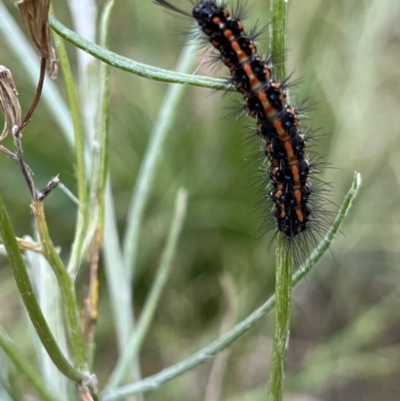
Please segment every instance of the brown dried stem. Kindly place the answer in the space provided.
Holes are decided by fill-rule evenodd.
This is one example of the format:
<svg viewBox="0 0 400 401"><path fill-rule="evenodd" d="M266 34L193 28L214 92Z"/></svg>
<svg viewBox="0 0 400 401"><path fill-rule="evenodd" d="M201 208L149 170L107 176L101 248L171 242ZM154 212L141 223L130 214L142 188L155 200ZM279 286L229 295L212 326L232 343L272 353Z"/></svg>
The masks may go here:
<svg viewBox="0 0 400 401"><path fill-rule="evenodd" d="M18 128L16 135L20 132L29 124L31 117L37 106L41 97L44 81L47 61L45 58L41 58L40 70L40 74L36 90L36 93L29 110L28 111L22 122Z"/></svg>
<svg viewBox="0 0 400 401"><path fill-rule="evenodd" d="M21 170L25 180L27 184L31 194L32 200L34 203L37 199L37 195L38 193L35 186L32 175L32 172L29 167L25 164L24 159L22 145L22 138L21 131L17 130L17 134L14 135L14 146L16 150L17 162Z"/></svg>
<svg viewBox="0 0 400 401"><path fill-rule="evenodd" d="M15 161L17 161L17 155L2 145L0 145L0 152L4 153L4 154L10 158Z"/></svg>
<svg viewBox="0 0 400 401"><path fill-rule="evenodd" d="M99 266L100 252L103 241L103 225L98 225L89 251L90 267L88 288L85 296L84 303L82 321L83 331L86 347L88 348L89 360L90 364L92 362L94 350L93 341L95 335L97 322L98 311L99 289L98 270Z"/></svg>

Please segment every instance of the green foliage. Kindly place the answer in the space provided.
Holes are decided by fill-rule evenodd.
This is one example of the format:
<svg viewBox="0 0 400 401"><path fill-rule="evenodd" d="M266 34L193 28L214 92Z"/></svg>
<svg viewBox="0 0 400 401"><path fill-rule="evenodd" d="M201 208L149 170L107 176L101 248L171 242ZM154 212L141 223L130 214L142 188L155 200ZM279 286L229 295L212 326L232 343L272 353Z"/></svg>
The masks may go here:
<svg viewBox="0 0 400 401"><path fill-rule="evenodd" d="M246 137L246 121L223 117L229 114L230 99L198 87L184 87L183 95L171 112L169 128L156 157L156 164L137 237L136 265L132 287L127 278L123 251L129 205L151 142L160 108L166 105L166 83L144 78L111 67L109 108L109 183L106 193L104 248L101 267L99 318L92 370L97 374L100 389L105 387L134 325L134 309L139 319L164 256L176 195L181 186L189 191L187 214L172 262L169 278L140 349L140 358L132 364L123 382L125 390L135 379L168 372L161 369L197 354L204 363L218 348L214 341L229 310L223 294L231 298L234 320L239 322L262 304L269 306L256 318L261 322L231 348L223 379L221 400L265 400L273 319L260 320L273 306L270 296L274 288L274 252L268 252L268 238L257 231L269 211L253 212L252 205L260 202L258 164L248 162L256 151L242 142ZM321 102L310 115L313 127L323 126L323 140L314 141L316 152L339 170L329 169L324 179L333 182L335 204L341 205L355 169L364 173L363 195L331 248L334 258L326 254L318 268L295 289L286 391L325 399L397 399L398 351L393 329L397 315L392 313L398 302L397 282L397 155L399 117L397 116L397 43L400 40L395 28L400 13L384 2L289 2L287 71L294 71L294 79L304 76L302 85L290 92L294 100L310 97L311 102ZM66 91L61 74L55 84L48 81L41 102L23 136L26 161L35 173L35 182L42 188L51 176L60 175L61 182L77 194L77 169L70 116L63 100ZM110 20L110 47L113 52L169 72L175 68L185 37L173 34L175 26L181 23L148 1L117 2ZM3 311L0 321L10 337L0 336L4 348L11 338L20 355L38 368L46 389L53 389L57 399L76 399L74 389L57 387L56 373L46 374L46 361L20 305L20 296L11 278L10 261L0 257L0 298ZM30 60L24 49L22 58L15 49L22 49L16 31L6 30L3 4L0 3L0 59L13 73L23 109L26 111L34 94L38 74L33 68L38 62L36 54ZM33 235L29 192L16 165L5 157L0 157L0 191L17 236ZM88 128L90 109L95 110L102 91L90 78L101 76L99 64L91 59L84 69L73 45L66 43L86 137L87 161L97 157L97 144ZM77 205L57 189L46 200L46 220L52 240L62 260L67 266L76 229ZM211 364L206 364L166 384L160 390L146 393L146 399L198 400L204 397ZM66 352L64 324L51 325L51 315L63 310L50 284L45 292L36 283L44 282L39 264L30 251L24 255L36 295L62 352ZM18 394L44 396L14 359L7 376L0 375L0 388L18 400ZM189 75L201 64L189 84L221 87L221 80L203 79L200 76L224 76L208 67L201 52ZM255 0L250 24L258 17L262 23L269 21L268 4ZM86 260L75 284L81 306L87 280ZM65 26L73 26L64 4L55 4L57 17ZM234 283L233 295L228 294L219 281L222 272L229 272ZM106 400L117 399L118 391L105 393ZM93 234L95 225L88 225L86 233ZM8 15L20 17L7 5ZM152 390L152 380L141 384ZM89 180L93 169L87 163ZM210 344L210 355L202 349Z"/></svg>

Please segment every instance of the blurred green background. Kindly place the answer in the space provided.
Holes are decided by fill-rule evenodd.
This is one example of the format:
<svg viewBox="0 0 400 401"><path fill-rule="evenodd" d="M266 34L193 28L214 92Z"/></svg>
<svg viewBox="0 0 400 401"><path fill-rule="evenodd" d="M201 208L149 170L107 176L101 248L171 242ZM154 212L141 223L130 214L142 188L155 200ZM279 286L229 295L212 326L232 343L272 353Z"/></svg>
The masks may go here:
<svg viewBox="0 0 400 401"><path fill-rule="evenodd" d="M290 94L294 102L307 98L311 104L318 103L307 122L322 133L313 148L331 164L323 179L333 183L332 201L339 206L349 187L355 170L361 171L364 182L360 194L332 247L314 271L294 290L291 340L287 376L287 401L400 400L400 270L399 261L400 209L399 204L400 144L400 3L396 0L360 0L350 1L305 0L289 2L288 41L288 70L293 72L292 80L303 79ZM176 120L163 149L140 237L138 268L134 286L135 310L139 314L160 259L178 188L184 186L189 192L188 212L172 272L141 354L142 375L148 376L188 356L217 337L222 323L232 309L237 322L241 320L270 296L274 287L274 253L268 250L268 237L260 227L269 211L254 208L260 200L260 170L266 167L249 162L262 144L257 138L246 142L252 120L233 117L229 108L240 104L240 96L187 87ZM132 190L167 84L144 79L118 70L111 70L110 170L119 228L123 234ZM121 0L116 2L111 21L111 50L134 60L167 69L174 68L185 41L185 22L165 12L148 0ZM227 368L218 372L223 376L220 400L263 400L265 395L270 355L273 318L272 314L232 347ZM24 135L24 151L39 188L57 173L65 185L76 192L74 155L43 101ZM28 356L33 350L21 304L6 258L0 257L0 323ZM29 193L18 168L3 156L0 160L0 193L4 197L18 236L32 234ZM146 400L213 400L205 394L212 365L211 361L163 386L161 390L144 394ZM117 358L113 323L103 274L95 369L101 385L105 383ZM74 231L76 206L60 191L55 191L46 201L48 220L53 240L67 258ZM12 71L24 111L29 105L34 92L33 84L4 37L0 35L0 62ZM252 7L246 26L269 22L269 2L264 0L248 0ZM201 65L198 74L225 77L227 71L202 62L208 55L200 50L195 67ZM72 28L67 5L62 2L54 2L57 18ZM268 40L266 33L260 40L260 53L267 54ZM10 0L5 5L20 24L20 16ZM76 288L81 297L86 276L83 271ZM76 62L75 48L67 44L71 62ZM188 9L189 1L177 0L173 3ZM229 289L228 308L221 279ZM64 95L62 74L56 84ZM12 146L9 138L4 145Z"/></svg>

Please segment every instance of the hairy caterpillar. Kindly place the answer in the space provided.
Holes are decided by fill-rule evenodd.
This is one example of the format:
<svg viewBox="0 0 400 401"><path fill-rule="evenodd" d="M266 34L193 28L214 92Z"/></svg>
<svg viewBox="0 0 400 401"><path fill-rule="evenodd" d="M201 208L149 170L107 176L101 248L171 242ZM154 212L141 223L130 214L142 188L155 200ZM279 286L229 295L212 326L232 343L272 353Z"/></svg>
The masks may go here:
<svg viewBox="0 0 400 401"><path fill-rule="evenodd" d="M269 182L267 198L273 203L272 217L275 221L276 233L280 232L287 239L289 246L300 243L305 246L294 248L294 252L308 253L309 239L315 243L315 229L319 230L328 220L323 203L326 199L320 194L327 189L320 181L311 182L311 174L318 172L314 163L310 163L307 151L308 134L300 125L301 112L287 102L287 81L279 82L273 77L273 69L269 58L262 58L257 52L254 36L246 34L241 18L229 13L224 4L220 4L215 0L196 1L193 5L192 13L185 12L164 0L154 0L154 2L170 10L195 20L203 35L204 40L218 52L218 57L229 70L232 83L243 98L243 106L248 115L256 120L256 132L264 140L264 153L270 164L266 174Z"/></svg>

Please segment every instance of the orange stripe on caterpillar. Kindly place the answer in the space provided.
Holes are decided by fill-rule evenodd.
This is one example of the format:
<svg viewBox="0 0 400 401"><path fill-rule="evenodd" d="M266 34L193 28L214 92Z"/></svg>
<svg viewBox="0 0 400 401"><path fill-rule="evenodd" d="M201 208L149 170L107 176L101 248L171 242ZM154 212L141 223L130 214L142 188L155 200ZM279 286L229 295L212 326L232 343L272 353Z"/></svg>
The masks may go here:
<svg viewBox="0 0 400 401"><path fill-rule="evenodd" d="M244 109L250 117L256 119L257 133L265 142L263 150L271 165L266 172L271 184L268 197L274 205L273 215L276 221L278 230L289 240L295 239L297 235L310 229L310 218L312 214L310 199L314 194L310 181L310 164L306 152L307 138L300 126L300 119L298 111L287 103L286 83L274 79L270 59L264 59L257 54L257 47L252 38L245 33L243 23L215 0L195 1L191 14L204 34L209 44L219 52L219 57L223 64L229 68L232 82L238 92L242 94L244 102ZM165 0L153 0L157 3L186 16L190 14L178 9Z"/></svg>

